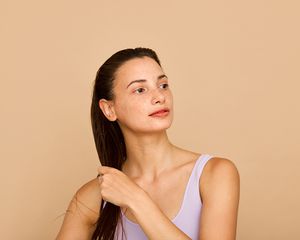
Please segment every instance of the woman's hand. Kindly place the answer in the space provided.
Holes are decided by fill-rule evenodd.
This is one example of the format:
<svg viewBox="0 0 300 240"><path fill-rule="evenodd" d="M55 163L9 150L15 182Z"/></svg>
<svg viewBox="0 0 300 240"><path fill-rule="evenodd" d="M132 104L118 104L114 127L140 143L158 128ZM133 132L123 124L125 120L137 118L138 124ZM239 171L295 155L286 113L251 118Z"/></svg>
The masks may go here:
<svg viewBox="0 0 300 240"><path fill-rule="evenodd" d="M100 166L98 169L99 175L98 179L100 186L100 192L103 200L110 202L121 207L129 208L135 202L136 202L140 195L144 193L143 189L139 186L133 181L125 174L121 171L115 168L104 166Z"/></svg>

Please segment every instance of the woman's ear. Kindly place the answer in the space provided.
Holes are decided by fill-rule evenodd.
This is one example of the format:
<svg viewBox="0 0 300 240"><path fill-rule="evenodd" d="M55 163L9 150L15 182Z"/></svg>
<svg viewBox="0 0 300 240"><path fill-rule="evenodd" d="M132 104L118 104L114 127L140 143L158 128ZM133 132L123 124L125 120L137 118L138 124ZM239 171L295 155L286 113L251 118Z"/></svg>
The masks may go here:
<svg viewBox="0 0 300 240"><path fill-rule="evenodd" d="M106 99L100 99L99 102L99 106L103 113L109 121L115 121L117 119L112 105L111 101L107 101Z"/></svg>

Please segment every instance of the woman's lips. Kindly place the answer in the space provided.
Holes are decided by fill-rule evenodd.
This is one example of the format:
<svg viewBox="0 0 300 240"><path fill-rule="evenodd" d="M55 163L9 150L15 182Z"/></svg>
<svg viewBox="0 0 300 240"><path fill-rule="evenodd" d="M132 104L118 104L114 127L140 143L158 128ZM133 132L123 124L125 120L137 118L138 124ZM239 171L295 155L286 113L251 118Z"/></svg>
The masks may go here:
<svg viewBox="0 0 300 240"><path fill-rule="evenodd" d="M161 117L165 116L169 114L169 110L163 110L161 111L160 111L150 115L150 116L157 117Z"/></svg>

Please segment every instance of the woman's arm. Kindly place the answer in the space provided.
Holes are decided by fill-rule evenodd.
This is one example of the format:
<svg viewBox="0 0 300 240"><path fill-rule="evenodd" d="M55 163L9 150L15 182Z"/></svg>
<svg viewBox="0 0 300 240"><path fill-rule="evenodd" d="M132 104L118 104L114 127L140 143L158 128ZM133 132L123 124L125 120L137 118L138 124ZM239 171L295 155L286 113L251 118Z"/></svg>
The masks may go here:
<svg viewBox="0 0 300 240"><path fill-rule="evenodd" d="M222 158L214 158L207 163L203 171L200 182L200 189L202 201L203 203L201 213L201 218L199 230L199 239L204 240L236 240L236 232L238 212L240 185L240 180L238 171L234 164L230 160Z"/></svg>
<svg viewBox="0 0 300 240"><path fill-rule="evenodd" d="M94 231L96 226L95 224L99 216L99 212L101 204L102 199L100 194L98 180L94 179L82 186L76 193L72 199L69 205L64 218L63 223L59 232L55 240L86 240L90 239Z"/></svg>

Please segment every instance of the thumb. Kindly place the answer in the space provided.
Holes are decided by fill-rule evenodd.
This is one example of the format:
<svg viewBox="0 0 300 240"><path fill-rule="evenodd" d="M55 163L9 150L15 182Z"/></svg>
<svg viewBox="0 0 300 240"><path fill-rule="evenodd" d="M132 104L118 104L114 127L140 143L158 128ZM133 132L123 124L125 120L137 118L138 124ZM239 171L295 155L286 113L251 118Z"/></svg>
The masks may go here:
<svg viewBox="0 0 300 240"><path fill-rule="evenodd" d="M110 167L104 166L99 166L98 169L98 174L103 175L106 173L108 173L110 169Z"/></svg>

